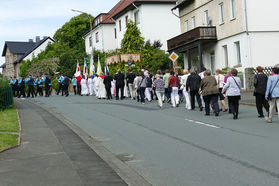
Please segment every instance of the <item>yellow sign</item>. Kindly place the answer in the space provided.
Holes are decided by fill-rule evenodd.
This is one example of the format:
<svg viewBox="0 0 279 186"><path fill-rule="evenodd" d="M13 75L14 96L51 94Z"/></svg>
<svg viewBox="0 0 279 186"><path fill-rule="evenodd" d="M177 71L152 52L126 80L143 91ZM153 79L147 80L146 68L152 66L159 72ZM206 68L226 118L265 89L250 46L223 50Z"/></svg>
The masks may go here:
<svg viewBox="0 0 279 186"><path fill-rule="evenodd" d="M174 51L169 57L170 60L172 60L172 62L175 62L179 57Z"/></svg>

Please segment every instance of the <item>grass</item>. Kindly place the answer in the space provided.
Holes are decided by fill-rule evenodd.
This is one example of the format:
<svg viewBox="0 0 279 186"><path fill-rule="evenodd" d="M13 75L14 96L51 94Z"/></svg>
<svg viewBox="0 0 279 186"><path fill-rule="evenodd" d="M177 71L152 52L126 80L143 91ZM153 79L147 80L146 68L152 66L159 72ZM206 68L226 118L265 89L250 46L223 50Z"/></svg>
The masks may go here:
<svg viewBox="0 0 279 186"><path fill-rule="evenodd" d="M0 111L0 151L2 150L18 144L18 140L19 134L13 134L19 132L19 125L17 112L15 107L11 107L3 111Z"/></svg>
<svg viewBox="0 0 279 186"><path fill-rule="evenodd" d="M10 147L14 146L18 144L18 139L19 135L15 134L3 133L2 135L0 132L0 151L9 147Z"/></svg>
<svg viewBox="0 0 279 186"><path fill-rule="evenodd" d="M12 107L8 109L3 111L0 111L0 132L19 132L19 126L17 113L15 108L13 107Z"/></svg>

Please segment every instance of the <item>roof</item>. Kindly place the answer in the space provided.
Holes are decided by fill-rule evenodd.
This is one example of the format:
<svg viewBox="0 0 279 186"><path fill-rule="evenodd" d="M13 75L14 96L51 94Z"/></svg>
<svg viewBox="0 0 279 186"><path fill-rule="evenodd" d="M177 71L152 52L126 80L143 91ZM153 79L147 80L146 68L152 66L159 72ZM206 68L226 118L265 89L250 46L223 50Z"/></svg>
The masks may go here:
<svg viewBox="0 0 279 186"><path fill-rule="evenodd" d="M14 54L24 54L36 43L34 42L18 42L10 41L6 41L4 47L2 54L3 57L4 55L5 57L7 48L9 48L10 52Z"/></svg>
<svg viewBox="0 0 279 186"><path fill-rule="evenodd" d="M26 52L19 60L15 61L15 64L21 61L27 56L35 50L46 41L49 39L53 41L54 43L54 40L50 37L45 37L45 38L34 44L33 47L32 47L28 50Z"/></svg>
<svg viewBox="0 0 279 186"><path fill-rule="evenodd" d="M178 4L173 8L171 9L173 10L179 8L185 7L186 6L194 0L184 0Z"/></svg>
<svg viewBox="0 0 279 186"><path fill-rule="evenodd" d="M142 4L159 3L171 3L175 4L176 2L176 0L120 0L107 14L107 15L103 21L93 27L93 30L98 26L102 24L115 24L115 22L114 18L121 16L123 13L131 9L131 8L133 9L135 8L133 4L138 5ZM90 29L89 31L82 35L85 36L89 33L90 33ZM101 15L107 13L101 13L95 18L97 18Z"/></svg>

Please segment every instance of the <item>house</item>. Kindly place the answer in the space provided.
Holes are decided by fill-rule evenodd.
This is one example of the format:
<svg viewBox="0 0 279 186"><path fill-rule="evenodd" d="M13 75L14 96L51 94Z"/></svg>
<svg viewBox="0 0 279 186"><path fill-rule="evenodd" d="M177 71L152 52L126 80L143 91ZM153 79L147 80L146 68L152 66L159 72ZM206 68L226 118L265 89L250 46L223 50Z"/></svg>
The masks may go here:
<svg viewBox="0 0 279 186"><path fill-rule="evenodd" d="M279 7L279 1L271 0L267 3L266 1L244 0L178 0L176 6L171 10L180 10L177 16L180 20L181 30L181 34L173 38L168 41L168 52L184 53L184 63L185 68L197 67L198 69L202 66L211 69L214 73L217 68L222 69L227 67L236 68L243 73L245 68L259 66L272 66L279 62L279 48L276 46L279 41L279 23L277 18L279 14L277 7Z"/></svg>
<svg viewBox="0 0 279 186"><path fill-rule="evenodd" d="M146 41L149 40L151 41L160 40L163 45L161 49L166 50L167 48L167 39L176 35L180 33L179 20L172 14L171 9L175 5L176 1L174 0L121 0L107 13L103 13L98 15L95 19L95 26L92 31L87 33L84 35L86 48L86 52L89 54L91 53L93 48L104 51L113 50L121 48L121 42L124 36L126 29L126 25L129 20L134 21L137 25Z"/></svg>
<svg viewBox="0 0 279 186"><path fill-rule="evenodd" d="M44 51L48 44L55 42L52 38L45 36L41 41L39 36L36 36L36 40L35 42L31 39L30 38L28 42L6 41L4 47L2 54L3 57L5 57L5 63L0 67L3 69L2 72L4 77L9 77L14 76L19 77L20 69L21 62L24 60L31 60L32 58L37 56L40 52Z"/></svg>

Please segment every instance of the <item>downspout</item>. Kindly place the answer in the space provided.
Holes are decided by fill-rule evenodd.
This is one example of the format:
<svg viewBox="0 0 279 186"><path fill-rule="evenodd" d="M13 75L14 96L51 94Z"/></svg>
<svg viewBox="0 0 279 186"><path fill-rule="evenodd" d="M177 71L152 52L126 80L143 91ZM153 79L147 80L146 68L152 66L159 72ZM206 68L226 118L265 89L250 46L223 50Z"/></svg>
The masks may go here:
<svg viewBox="0 0 279 186"><path fill-rule="evenodd" d="M173 15L174 15L178 18L180 19L181 17L179 15L175 14L173 10L175 9L173 9L171 10Z"/></svg>
<svg viewBox="0 0 279 186"><path fill-rule="evenodd" d="M139 9L133 2L132 4L138 11Z"/></svg>

